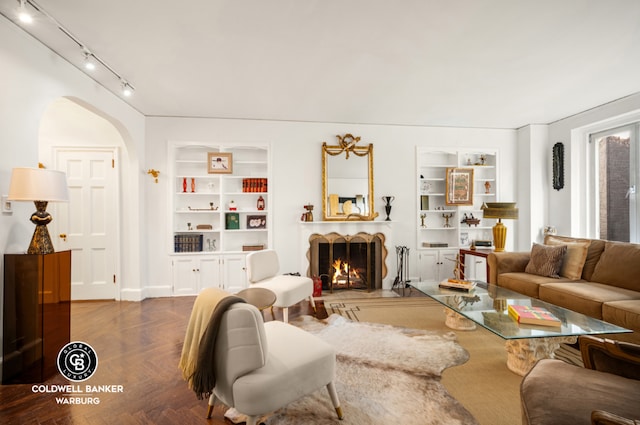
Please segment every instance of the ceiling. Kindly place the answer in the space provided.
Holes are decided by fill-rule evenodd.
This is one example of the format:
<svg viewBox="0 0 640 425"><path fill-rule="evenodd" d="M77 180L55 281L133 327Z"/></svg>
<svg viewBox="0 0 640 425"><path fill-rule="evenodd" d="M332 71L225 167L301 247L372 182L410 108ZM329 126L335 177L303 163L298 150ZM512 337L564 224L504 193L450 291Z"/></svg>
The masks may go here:
<svg viewBox="0 0 640 425"><path fill-rule="evenodd" d="M37 4L135 88L135 94L125 101L147 116L203 117L401 125L495 128L517 128L530 124L549 123L640 91L640 1L636 0L292 0L194 0L187 2L160 0L35 0ZM83 61L80 47L41 14L35 13L35 22L24 29L80 69ZM91 77L120 96L118 79L107 71L99 68ZM17 0L0 0L0 13L15 22Z"/></svg>

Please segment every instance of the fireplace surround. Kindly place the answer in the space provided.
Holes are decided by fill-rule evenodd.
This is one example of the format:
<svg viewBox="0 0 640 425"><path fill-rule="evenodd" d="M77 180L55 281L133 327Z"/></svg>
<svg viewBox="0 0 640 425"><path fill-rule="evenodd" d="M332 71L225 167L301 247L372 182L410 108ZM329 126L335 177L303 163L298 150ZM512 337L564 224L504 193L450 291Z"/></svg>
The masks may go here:
<svg viewBox="0 0 640 425"><path fill-rule="evenodd" d="M381 233L373 233L359 232L353 235L347 235L335 232L324 234L312 233L309 238L307 256L309 263L309 276L319 276L323 284L323 289L328 291L348 289L369 291L382 288L382 282L387 273L386 262L387 251L385 247L385 236Z"/></svg>

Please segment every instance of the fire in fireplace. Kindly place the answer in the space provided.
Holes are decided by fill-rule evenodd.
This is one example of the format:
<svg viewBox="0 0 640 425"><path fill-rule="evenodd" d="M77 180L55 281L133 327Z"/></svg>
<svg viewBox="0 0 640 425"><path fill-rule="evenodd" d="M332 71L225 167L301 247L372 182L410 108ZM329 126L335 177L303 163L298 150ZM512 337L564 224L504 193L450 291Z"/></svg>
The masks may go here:
<svg viewBox="0 0 640 425"><path fill-rule="evenodd" d="M324 290L345 289L371 290L382 287L382 280L386 274L386 269L384 262L386 255L384 244L384 235L379 233L375 234L361 233L351 236L334 233L324 235L312 234L309 240L309 248L310 276L321 276Z"/></svg>

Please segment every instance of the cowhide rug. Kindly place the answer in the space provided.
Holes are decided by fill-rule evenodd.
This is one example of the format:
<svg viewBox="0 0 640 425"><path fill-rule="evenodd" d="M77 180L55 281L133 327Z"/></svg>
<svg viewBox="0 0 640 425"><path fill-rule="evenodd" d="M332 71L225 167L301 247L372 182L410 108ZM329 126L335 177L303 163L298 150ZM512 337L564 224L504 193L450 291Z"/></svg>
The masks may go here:
<svg viewBox="0 0 640 425"><path fill-rule="evenodd" d="M337 352L336 387L344 414L344 421L339 421L331 403L326 387L263 418L262 422L268 425L334 424L355 425L378 425L401 424L405 425L448 424L474 424L478 423L468 411L447 392L441 381L441 374L444 369L465 363L468 359L468 354L456 341L455 335L360 322L353 322L339 315L332 315L323 322L307 315L290 322L312 333L334 346ZM230 409L225 415L234 422L243 422L246 417Z"/></svg>

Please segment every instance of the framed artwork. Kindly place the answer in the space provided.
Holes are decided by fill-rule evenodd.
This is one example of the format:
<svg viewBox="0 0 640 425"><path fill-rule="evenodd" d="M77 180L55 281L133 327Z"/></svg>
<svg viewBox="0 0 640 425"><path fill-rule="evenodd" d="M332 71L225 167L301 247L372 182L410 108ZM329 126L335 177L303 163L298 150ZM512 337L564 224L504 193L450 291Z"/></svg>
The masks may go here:
<svg viewBox="0 0 640 425"><path fill-rule="evenodd" d="M246 227L248 229L265 229L266 227L266 215L247 215L246 220L247 218Z"/></svg>
<svg viewBox="0 0 640 425"><path fill-rule="evenodd" d="M473 168L459 168L451 167L446 169L446 182L445 205L473 205Z"/></svg>
<svg viewBox="0 0 640 425"><path fill-rule="evenodd" d="M429 210L429 196L425 195L421 195L420 200L420 209L423 210Z"/></svg>
<svg viewBox="0 0 640 425"><path fill-rule="evenodd" d="M209 152L207 162L207 170L209 174L231 174L233 171L232 153Z"/></svg>

